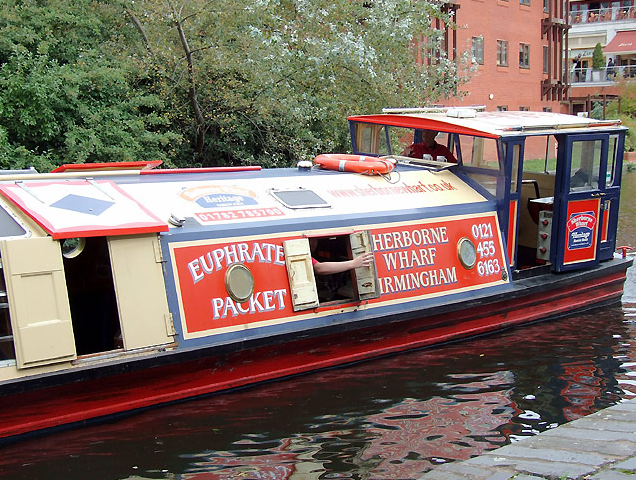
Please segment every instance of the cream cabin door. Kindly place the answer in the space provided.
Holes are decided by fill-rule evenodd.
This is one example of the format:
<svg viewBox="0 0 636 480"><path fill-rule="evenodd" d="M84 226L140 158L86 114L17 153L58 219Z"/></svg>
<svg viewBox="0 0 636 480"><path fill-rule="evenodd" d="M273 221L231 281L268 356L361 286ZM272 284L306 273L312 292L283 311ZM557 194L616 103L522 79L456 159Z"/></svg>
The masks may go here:
<svg viewBox="0 0 636 480"><path fill-rule="evenodd" d="M289 240L283 241L284 252L291 292L292 305L295 312L296 311L317 307L319 302L312 262L309 240L305 238Z"/></svg>
<svg viewBox="0 0 636 480"><path fill-rule="evenodd" d="M374 262L370 266L357 268L355 270L355 276L357 287L358 296L360 300L366 300L379 297L379 293L377 273ZM365 253L373 252L369 231L360 231L350 234L350 245L353 257L353 259Z"/></svg>
<svg viewBox="0 0 636 480"><path fill-rule="evenodd" d="M124 346L126 350L172 343L174 333L171 316L169 312L163 275L162 256L157 234L108 237L111 264Z"/></svg>
<svg viewBox="0 0 636 480"><path fill-rule="evenodd" d="M0 250L5 279L18 368L32 367L71 360L77 358L60 243L49 237L0 241Z"/></svg>

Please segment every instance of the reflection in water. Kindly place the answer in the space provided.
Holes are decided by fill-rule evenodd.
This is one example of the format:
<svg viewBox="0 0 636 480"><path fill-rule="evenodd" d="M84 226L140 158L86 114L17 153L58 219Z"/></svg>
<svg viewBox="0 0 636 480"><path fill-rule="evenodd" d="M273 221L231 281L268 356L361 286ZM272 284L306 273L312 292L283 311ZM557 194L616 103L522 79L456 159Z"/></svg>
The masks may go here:
<svg viewBox="0 0 636 480"><path fill-rule="evenodd" d="M550 322L539 323L494 335L339 368L151 410L119 420L35 439L1 448L0 479L191 479L195 480L266 479L308 480L340 478L363 479L414 479L440 463L466 459L518 439L535 434L609 406L636 394L636 350L632 344L636 336L636 282L632 268L622 305ZM620 244L636 243L636 208L623 197ZM636 174L626 174L625 181L632 184L630 192L636 192Z"/></svg>
<svg viewBox="0 0 636 480"><path fill-rule="evenodd" d="M540 432L618 402L635 391L636 352L630 343L636 333L633 318L626 317L620 306L557 321L537 324L485 337L340 368L152 410L116 421L57 434L3 447L0 478L67 479L173 478L202 480L249 479L413 479L442 462L466 459L523 437Z"/></svg>

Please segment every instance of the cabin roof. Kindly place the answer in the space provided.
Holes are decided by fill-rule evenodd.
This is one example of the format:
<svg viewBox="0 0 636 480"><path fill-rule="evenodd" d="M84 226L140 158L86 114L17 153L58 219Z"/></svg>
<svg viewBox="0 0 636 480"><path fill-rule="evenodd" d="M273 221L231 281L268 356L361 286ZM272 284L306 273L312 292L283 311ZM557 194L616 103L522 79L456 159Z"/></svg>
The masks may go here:
<svg viewBox="0 0 636 480"><path fill-rule="evenodd" d="M22 180L0 181L0 194L34 221L55 239L92 236L125 235L167 231L184 226L184 230L244 228L246 224L275 225L306 224L310 221L331 221L335 218L376 218L398 215L425 208L440 214L449 206L468 205L472 208L486 210L494 208L491 202L450 171L445 170L437 172L409 166L400 166L400 173L390 179L380 176L342 174L336 171L313 169L307 172L296 169L277 169L220 173L179 171L171 175L160 171L110 172L92 172L93 177L82 178L75 173L33 175Z"/></svg>
<svg viewBox="0 0 636 480"><path fill-rule="evenodd" d="M486 112L459 108L433 112L423 109L397 109L388 113L373 115L360 115L348 117L348 121L387 125L400 127L421 129L478 136L490 138L498 138L506 136L533 135L570 132L585 129L586 131L593 130L622 129L620 120L599 120L560 113L519 111Z"/></svg>

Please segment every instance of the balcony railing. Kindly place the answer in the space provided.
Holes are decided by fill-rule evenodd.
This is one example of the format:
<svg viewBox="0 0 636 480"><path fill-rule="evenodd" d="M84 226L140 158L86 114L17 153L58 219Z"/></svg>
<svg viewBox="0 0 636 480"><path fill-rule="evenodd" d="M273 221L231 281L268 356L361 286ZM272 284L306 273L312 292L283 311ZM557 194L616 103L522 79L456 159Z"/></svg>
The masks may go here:
<svg viewBox="0 0 636 480"><path fill-rule="evenodd" d="M608 67L598 70L594 70L591 68L586 68L572 69L570 73L570 81L571 85L578 85L588 83L613 83L622 78L631 78L636 77L636 65L632 65L628 66L620 66Z"/></svg>
<svg viewBox="0 0 636 480"><path fill-rule="evenodd" d="M636 20L636 7L632 6L628 7L618 7L599 9L591 9L586 11L570 12L570 24L591 23L600 22L619 21Z"/></svg>

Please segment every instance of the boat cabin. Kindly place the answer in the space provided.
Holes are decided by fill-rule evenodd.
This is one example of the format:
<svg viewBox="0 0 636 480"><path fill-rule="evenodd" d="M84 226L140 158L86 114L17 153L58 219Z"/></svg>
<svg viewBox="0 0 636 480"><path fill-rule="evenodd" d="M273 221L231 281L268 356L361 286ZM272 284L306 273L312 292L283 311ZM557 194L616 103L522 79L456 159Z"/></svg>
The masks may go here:
<svg viewBox="0 0 636 480"><path fill-rule="evenodd" d="M439 111L432 109L388 109L384 115L362 115L349 118L354 154L392 156L401 162L412 163L417 161L400 155L410 144L420 142L424 130L439 131L437 142L446 145L458 160L458 166L432 160L417 162L425 168L451 169L483 195L496 201L499 220L506 243L508 260L514 271L548 263L555 272L592 266L612 257L615 247L625 128L617 121L599 121L580 117L544 112L486 112L458 108Z"/></svg>

